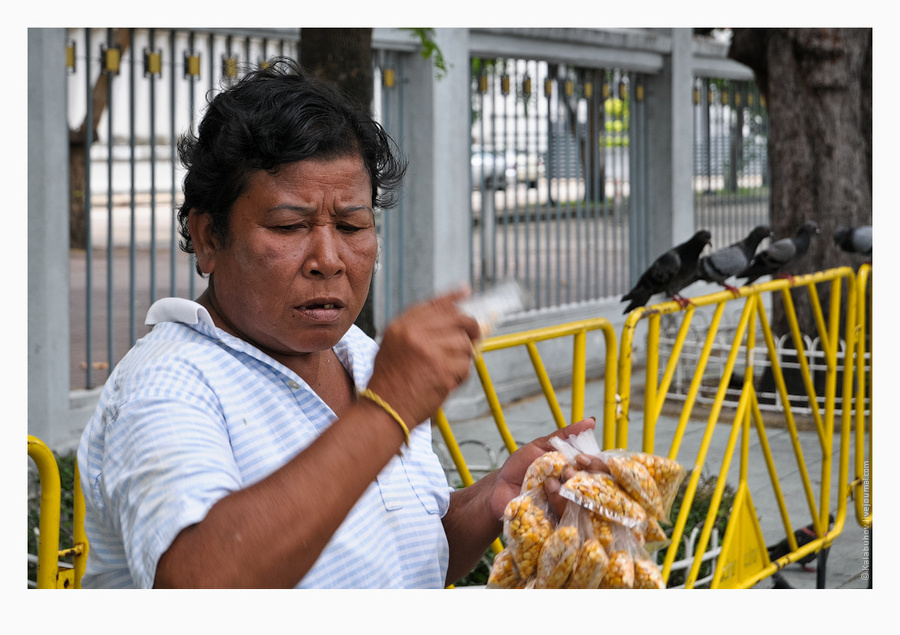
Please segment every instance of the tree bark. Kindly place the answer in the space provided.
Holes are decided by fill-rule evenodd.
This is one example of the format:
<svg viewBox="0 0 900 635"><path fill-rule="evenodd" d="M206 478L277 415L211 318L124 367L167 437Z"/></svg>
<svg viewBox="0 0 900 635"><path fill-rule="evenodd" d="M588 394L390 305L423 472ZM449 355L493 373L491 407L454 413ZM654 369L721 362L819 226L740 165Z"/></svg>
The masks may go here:
<svg viewBox="0 0 900 635"><path fill-rule="evenodd" d="M102 116L107 106L109 74L102 69L92 90L92 115L90 123L85 119L78 128L69 130L70 194L70 249L85 249L87 245L86 199L87 193L86 168L90 153L87 145L87 130L90 125L92 143L97 139L98 127ZM112 38L112 46L118 46L123 56L130 45L130 29L113 29Z"/></svg>
<svg viewBox="0 0 900 635"><path fill-rule="evenodd" d="M729 56L753 69L758 86L766 98L769 120L768 152L771 175L771 222L776 238L790 236L806 219L816 220L821 234L814 239L808 253L792 273L806 273L860 262L836 248L831 237L839 226L871 224L872 214L872 29L836 29L734 29ZM796 302L802 331L813 333L815 328L808 302ZM787 332L783 309L777 309L772 325L778 334ZM820 299L827 308L828 288L820 291Z"/></svg>
<svg viewBox="0 0 900 635"><path fill-rule="evenodd" d="M358 102L370 114L374 94L372 60L372 28L302 28L300 40L300 62L306 69L322 79L335 84L343 91ZM375 337L376 332L374 320L374 278L365 304L356 322L359 327L371 337Z"/></svg>

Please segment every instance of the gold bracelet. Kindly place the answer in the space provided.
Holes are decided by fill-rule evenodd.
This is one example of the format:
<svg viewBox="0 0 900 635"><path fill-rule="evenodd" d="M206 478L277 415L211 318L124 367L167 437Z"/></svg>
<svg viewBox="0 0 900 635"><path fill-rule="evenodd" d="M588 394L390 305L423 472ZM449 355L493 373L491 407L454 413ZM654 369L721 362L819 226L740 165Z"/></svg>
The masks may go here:
<svg viewBox="0 0 900 635"><path fill-rule="evenodd" d="M409 447L410 436L410 432L408 427L398 413L384 400L378 395L370 389L368 388L358 394L373 402L379 406L389 414L397 423L401 428L404 434L406 446Z"/></svg>

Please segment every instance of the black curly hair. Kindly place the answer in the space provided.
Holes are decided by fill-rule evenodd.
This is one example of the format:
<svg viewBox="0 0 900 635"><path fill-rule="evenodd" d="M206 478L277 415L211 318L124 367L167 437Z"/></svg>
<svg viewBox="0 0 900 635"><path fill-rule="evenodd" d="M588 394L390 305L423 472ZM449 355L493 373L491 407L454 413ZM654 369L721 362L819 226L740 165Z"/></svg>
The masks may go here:
<svg viewBox="0 0 900 635"><path fill-rule="evenodd" d="M400 187L407 165L396 144L381 126L364 110L333 86L317 79L290 58L277 58L264 68L250 72L237 83L217 94L209 103L195 135L191 129L178 143L179 158L187 171L183 184L184 200L177 212L182 251L195 253L188 226L190 210L211 215L214 235L223 242L227 240L229 215L233 204L245 188L249 175L260 169L275 174L282 165L310 158L331 159L360 155L371 180L373 207L389 208L397 204Z"/></svg>

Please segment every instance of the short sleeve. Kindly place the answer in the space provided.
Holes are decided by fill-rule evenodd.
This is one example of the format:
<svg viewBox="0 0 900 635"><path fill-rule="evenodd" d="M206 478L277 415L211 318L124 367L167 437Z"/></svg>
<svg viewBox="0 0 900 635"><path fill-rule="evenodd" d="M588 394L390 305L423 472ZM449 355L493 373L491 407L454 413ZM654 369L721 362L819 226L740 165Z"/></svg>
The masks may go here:
<svg viewBox="0 0 900 635"><path fill-rule="evenodd" d="M183 529L202 520L216 502L242 486L216 396L204 381L201 372L190 364L169 364L165 366L149 366L129 377L118 389L123 399L107 403L103 413L106 446L97 484L111 522L119 525L129 568L136 583L145 588L152 588L158 560Z"/></svg>

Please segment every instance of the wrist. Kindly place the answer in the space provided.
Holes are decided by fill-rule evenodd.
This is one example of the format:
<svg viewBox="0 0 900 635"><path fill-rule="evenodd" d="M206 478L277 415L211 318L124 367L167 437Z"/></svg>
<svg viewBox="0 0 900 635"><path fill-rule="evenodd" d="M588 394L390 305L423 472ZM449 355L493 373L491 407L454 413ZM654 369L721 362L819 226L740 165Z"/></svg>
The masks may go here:
<svg viewBox="0 0 900 635"><path fill-rule="evenodd" d="M359 392L359 396L362 400L370 403L378 408L390 418L403 435L404 446L408 447L410 442L410 429L403 418L394 407L377 393L367 388ZM397 453L402 453L402 449Z"/></svg>

